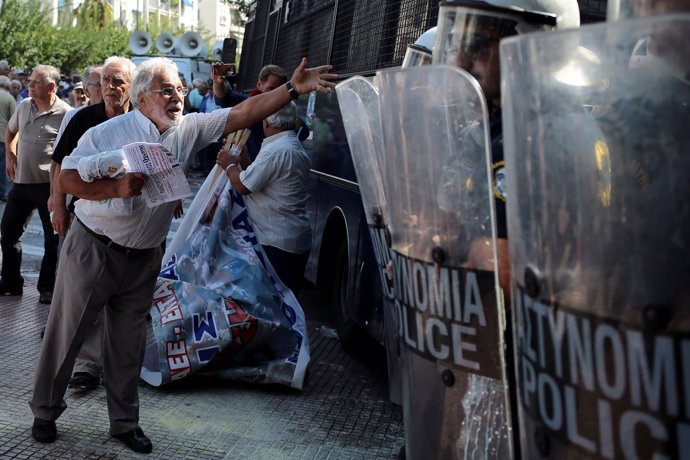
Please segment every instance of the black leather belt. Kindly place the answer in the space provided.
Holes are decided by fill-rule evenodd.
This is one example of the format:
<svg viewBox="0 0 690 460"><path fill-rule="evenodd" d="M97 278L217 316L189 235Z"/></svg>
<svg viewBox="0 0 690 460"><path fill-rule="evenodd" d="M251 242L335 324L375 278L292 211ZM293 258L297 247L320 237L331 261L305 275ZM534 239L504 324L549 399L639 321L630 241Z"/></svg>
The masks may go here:
<svg viewBox="0 0 690 460"><path fill-rule="evenodd" d="M120 245L116 243L106 236L98 234L88 227L82 222L78 218L76 219L87 232L95 238L104 244L108 247L118 252L127 256L139 257L146 255L150 255L155 248L140 249L136 248L130 248Z"/></svg>

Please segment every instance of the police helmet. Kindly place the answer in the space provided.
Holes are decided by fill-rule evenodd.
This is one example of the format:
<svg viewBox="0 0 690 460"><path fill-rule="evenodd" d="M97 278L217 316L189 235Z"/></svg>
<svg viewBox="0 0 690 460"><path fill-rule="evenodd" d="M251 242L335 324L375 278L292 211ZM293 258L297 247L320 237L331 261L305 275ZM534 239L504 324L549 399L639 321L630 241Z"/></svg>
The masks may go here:
<svg viewBox="0 0 690 460"><path fill-rule="evenodd" d="M686 13L690 12L690 3L686 0L609 0L607 4L607 21L614 21L632 18L677 13Z"/></svg>
<svg viewBox="0 0 690 460"><path fill-rule="evenodd" d="M436 26L424 32L413 44L408 45L402 65L402 68L431 64L432 58L432 52L436 36Z"/></svg>
<svg viewBox="0 0 690 460"><path fill-rule="evenodd" d="M458 52L472 55L482 52L490 43L499 41L504 37L532 32L578 27L580 23L579 8L576 0L461 0L440 2L438 26L433 56L433 63L455 63ZM481 29L482 33L477 32Z"/></svg>

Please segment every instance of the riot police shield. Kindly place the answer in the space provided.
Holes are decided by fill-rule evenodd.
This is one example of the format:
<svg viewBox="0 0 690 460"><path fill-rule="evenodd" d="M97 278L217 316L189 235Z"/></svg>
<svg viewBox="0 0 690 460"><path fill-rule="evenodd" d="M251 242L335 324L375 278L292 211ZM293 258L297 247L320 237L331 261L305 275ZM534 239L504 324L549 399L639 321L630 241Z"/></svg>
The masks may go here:
<svg viewBox="0 0 690 460"><path fill-rule="evenodd" d="M381 98L381 117L386 158L384 181L389 205L395 302L400 317L403 371L403 408L407 457L411 459L444 458L511 458L511 444L503 345L504 318L497 294L493 192L489 186L489 134L486 104L476 80L463 70L448 66L426 66L378 73L375 79Z"/></svg>
<svg viewBox="0 0 690 460"><path fill-rule="evenodd" d="M401 405L401 374L399 332L399 322L394 308L392 277L387 274L387 267L391 260L387 223L388 213L381 173L384 159L380 117L378 89L366 78L355 76L337 85L336 90L343 121L357 177L363 205L384 294L383 300L385 336L389 383L389 394L391 401Z"/></svg>
<svg viewBox="0 0 690 460"><path fill-rule="evenodd" d="M521 442L523 458L690 458L690 182L687 177L690 166L690 15L677 15L589 26L561 33L510 38L500 45L506 163L512 174L508 183L508 224ZM569 50L585 42L601 62L596 79L607 83L594 89L565 84L555 77L562 66L571 65ZM632 67L630 57L638 42L645 40L659 65ZM582 100L595 101L594 107L583 107Z"/></svg>
<svg viewBox="0 0 690 460"><path fill-rule="evenodd" d="M643 17L655 15L665 15L675 13L685 13L690 12L690 4L685 0L608 0L607 7L606 21L616 21L639 17Z"/></svg>

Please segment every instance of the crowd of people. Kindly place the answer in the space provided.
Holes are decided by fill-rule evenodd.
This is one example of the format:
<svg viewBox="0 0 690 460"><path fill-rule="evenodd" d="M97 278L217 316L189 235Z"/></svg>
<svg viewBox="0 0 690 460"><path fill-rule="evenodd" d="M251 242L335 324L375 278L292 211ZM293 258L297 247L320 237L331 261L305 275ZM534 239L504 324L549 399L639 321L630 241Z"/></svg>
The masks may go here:
<svg viewBox="0 0 690 460"><path fill-rule="evenodd" d="M21 238L35 209L40 214L44 235L44 254L37 286L40 303L51 304L36 368L33 394L29 403L35 417L31 435L37 442L50 443L58 437L55 421L67 407L63 398L68 387L88 390L100 385L101 377L106 390L111 434L136 452L149 453L153 446L139 426L138 381L144 353L145 325L163 253L163 247L173 216L179 215L174 202L148 208L141 194L148 177L141 173L129 173L111 179L105 172L94 181L80 172L80 159L101 155L134 142L158 142L188 171L195 153L205 152L207 173L216 162L225 168L226 157L219 153L219 143L225 135L263 123L268 140L286 129L291 140L298 122L292 99L312 91L329 92L336 76L328 73L329 66L309 68L304 58L290 78L255 97L230 105L214 98L210 81L194 80L192 91L182 81L175 63L165 58L152 58L136 68L128 58L113 56L66 81L55 66L36 65L28 76L0 60L0 101L1 159L6 160L0 190L5 205L0 226L2 254L1 295L23 296L24 281L21 272ZM281 208L290 207L287 219L302 222L304 214L304 199L294 206L287 190L306 189L304 168L290 169L288 174L278 176L269 161L251 165L245 154L242 194L254 193L256 214L271 222L270 214L284 214ZM264 152L285 162L290 157L308 169L308 160L298 141L287 147L271 142ZM260 242L280 252L295 250L291 244L285 246L258 230ZM131 212L124 215L108 204L114 199L126 199L132 203ZM280 265L280 260L269 254L269 259ZM289 286L298 289L300 285L286 281ZM298 247L302 258L305 246Z"/></svg>

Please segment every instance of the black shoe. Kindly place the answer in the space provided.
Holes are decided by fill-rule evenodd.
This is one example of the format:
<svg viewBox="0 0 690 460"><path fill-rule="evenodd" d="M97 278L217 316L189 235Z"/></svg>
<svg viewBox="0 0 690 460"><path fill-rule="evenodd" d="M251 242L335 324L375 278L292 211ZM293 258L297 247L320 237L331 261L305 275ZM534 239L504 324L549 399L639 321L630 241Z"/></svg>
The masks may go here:
<svg viewBox="0 0 690 460"><path fill-rule="evenodd" d="M15 283L10 283L3 279L0 279L0 295L23 295L23 279Z"/></svg>
<svg viewBox="0 0 690 460"><path fill-rule="evenodd" d="M39 298L39 303L44 304L50 304L52 301L52 292L50 291L45 291L40 293Z"/></svg>
<svg viewBox="0 0 690 460"><path fill-rule="evenodd" d="M75 372L71 378L69 384L69 388L73 389L77 389L85 391L89 391L97 388L100 383L100 378L93 376L86 372Z"/></svg>
<svg viewBox="0 0 690 460"><path fill-rule="evenodd" d="M57 433L55 421L39 419L40 418L34 418L32 429L32 436L35 441L42 443L50 443L54 442L57 437Z"/></svg>
<svg viewBox="0 0 690 460"><path fill-rule="evenodd" d="M112 436L120 440L132 450L139 453L150 453L152 450L152 443L143 432L141 428L136 428L130 431Z"/></svg>

